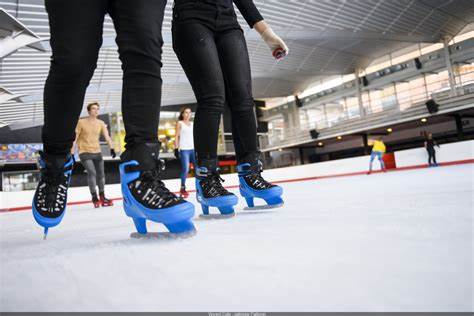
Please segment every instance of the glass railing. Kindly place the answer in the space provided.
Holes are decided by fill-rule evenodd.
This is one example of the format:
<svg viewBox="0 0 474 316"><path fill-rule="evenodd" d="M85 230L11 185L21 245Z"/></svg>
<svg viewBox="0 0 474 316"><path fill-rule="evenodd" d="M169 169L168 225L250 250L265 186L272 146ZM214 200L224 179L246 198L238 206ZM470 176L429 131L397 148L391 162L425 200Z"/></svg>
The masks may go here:
<svg viewBox="0 0 474 316"><path fill-rule="evenodd" d="M269 134L260 136L262 148L271 148L294 144L304 139L309 139L309 130L315 129L319 131L339 126L345 126L353 122L381 120L409 114L414 110L425 107L425 102L433 97L435 100L452 97L447 69L437 73L424 74L423 76L402 82L393 83L380 89L362 92L362 103L363 115L361 115L357 96L346 97L322 104L314 100L298 110L298 115L300 122L299 128L290 128L288 123L281 118L269 122ZM455 90L457 95L474 94L474 63L455 67Z"/></svg>

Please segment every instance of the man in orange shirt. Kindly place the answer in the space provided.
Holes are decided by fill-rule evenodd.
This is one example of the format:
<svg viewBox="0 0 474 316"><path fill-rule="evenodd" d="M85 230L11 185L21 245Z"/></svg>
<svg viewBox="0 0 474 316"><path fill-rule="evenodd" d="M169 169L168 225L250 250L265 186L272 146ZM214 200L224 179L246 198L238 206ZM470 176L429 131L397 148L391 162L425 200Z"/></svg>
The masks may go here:
<svg viewBox="0 0 474 316"><path fill-rule="evenodd" d="M87 105L89 117L80 119L75 130L76 138L71 151L73 155L76 143L79 150L79 157L87 172L88 183L92 198L92 202L97 209L100 206L112 206L113 202L105 197L104 189L105 183L104 164L99 141L101 135L103 135L110 148L110 154L114 159L116 154L113 148L112 141L110 137L105 123L101 120L97 118L99 111L99 105L96 101ZM96 186L99 186L99 193L100 201L97 195Z"/></svg>

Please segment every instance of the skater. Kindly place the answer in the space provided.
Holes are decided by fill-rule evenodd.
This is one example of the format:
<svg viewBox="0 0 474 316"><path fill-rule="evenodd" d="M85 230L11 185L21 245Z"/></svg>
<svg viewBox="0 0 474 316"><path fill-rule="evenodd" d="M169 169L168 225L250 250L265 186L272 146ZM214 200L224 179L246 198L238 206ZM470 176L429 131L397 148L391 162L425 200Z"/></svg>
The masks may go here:
<svg viewBox="0 0 474 316"><path fill-rule="evenodd" d="M377 157L380 163L381 169L383 172L386 172L385 165L383 160L383 156L386 150L385 143L384 145L382 137L378 137L374 142L370 158L370 161L369 170L367 174L371 174L372 170L373 159L374 161L375 157Z"/></svg>
<svg viewBox="0 0 474 316"><path fill-rule="evenodd" d="M255 29L270 48L273 55L277 60L288 53L288 48L281 38L277 36L263 19L252 0L209 0L205 1L185 0L174 0L172 28L173 48L192 86L198 105L194 121L194 141L197 162L196 175L197 200L201 203L204 215L209 215L209 206L217 207L222 215L231 217L234 213L233 207L238 201L236 196L225 189L220 178L217 160L217 145L219 124L226 100L231 110L232 118L232 131L238 165L240 192L245 198L249 207L254 207L253 198L263 198L270 205L277 206L283 203L281 198L282 188L268 182L261 177L262 165L257 143L256 121L251 82L251 72L247 47L243 32L237 20L233 5L235 3L250 27Z"/></svg>
<svg viewBox="0 0 474 316"><path fill-rule="evenodd" d="M189 167L190 161L195 167L194 139L193 141L193 122L190 120L192 112L190 107L183 107L180 111L180 113L176 127L175 147L179 152L178 158L179 157L181 164L181 175L180 173L181 182L180 195L186 199L189 195L186 189L186 181L187 175L189 171Z"/></svg>
<svg viewBox="0 0 474 316"><path fill-rule="evenodd" d="M436 160L436 155L435 146L440 147L437 142L433 139L433 137L432 133L428 133L426 141L424 142L424 146L426 149L428 153L428 163L429 167L437 167L438 165L437 161Z"/></svg>
<svg viewBox="0 0 474 316"><path fill-rule="evenodd" d="M41 175L32 204L34 219L45 229L45 237L49 228L58 225L65 214L68 188L74 161L70 149L75 138L75 128L83 105L85 92L96 67L99 50L101 46L104 17L107 12L112 17L117 35L116 40L123 71L122 110L125 128L125 151L121 156L120 174L125 214L132 218L139 233L146 233L146 219L162 223L173 233L194 232L194 226L190 220L194 213L194 205L179 198L167 189L159 177L165 165L159 158L160 143L157 138L161 98L161 56L163 42L161 32L166 0L111 0L84 0L80 1L46 0L45 5L49 20L52 54L50 70L44 88L44 123L42 137L44 148L39 160Z"/></svg>
<svg viewBox="0 0 474 316"><path fill-rule="evenodd" d="M87 104L87 109L89 116L86 118L80 119L76 127L75 132L76 138L71 150L71 155L74 155L75 144L77 144L80 160L87 172L87 179L92 201L94 208L112 206L113 202L105 197L105 183L104 164L99 141L101 134L104 137L110 149L110 154L114 159L116 154L105 123L101 120L97 118L99 113L99 103L94 102ZM99 189L99 197L97 196L96 185Z"/></svg>

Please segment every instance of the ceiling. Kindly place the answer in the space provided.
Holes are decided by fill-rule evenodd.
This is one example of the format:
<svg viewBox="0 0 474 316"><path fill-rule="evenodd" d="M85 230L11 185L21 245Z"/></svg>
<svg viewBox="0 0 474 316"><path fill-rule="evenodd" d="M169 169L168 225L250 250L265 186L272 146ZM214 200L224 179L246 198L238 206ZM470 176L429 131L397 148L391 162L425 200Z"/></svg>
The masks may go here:
<svg viewBox="0 0 474 316"><path fill-rule="evenodd" d="M264 98L286 96L302 91L312 83L325 77L353 73L356 68L364 68L379 57L417 43L438 43L443 37L456 35L468 24L474 21L474 0L286 0L258 0L254 1L264 17L278 34L285 40L290 48L290 55L282 61L275 61L271 56L269 50L255 31L249 29L242 17L238 15L247 39L252 71L254 98ZM42 91L49 67L50 54L48 22L43 0L0 0L0 7L17 19L36 35L46 40L42 42L45 52L28 47L22 48L0 61L0 87L16 95L22 95L23 104L14 98L0 104L0 126L4 125L19 128L43 123ZM115 33L111 19L107 16L104 28L104 44L100 52L98 66L84 101L99 100L102 112L120 111L121 87L121 71L114 39ZM171 47L171 15L172 1L168 1L163 28L164 45L163 50L163 88L162 105L169 105L195 102L192 90Z"/></svg>

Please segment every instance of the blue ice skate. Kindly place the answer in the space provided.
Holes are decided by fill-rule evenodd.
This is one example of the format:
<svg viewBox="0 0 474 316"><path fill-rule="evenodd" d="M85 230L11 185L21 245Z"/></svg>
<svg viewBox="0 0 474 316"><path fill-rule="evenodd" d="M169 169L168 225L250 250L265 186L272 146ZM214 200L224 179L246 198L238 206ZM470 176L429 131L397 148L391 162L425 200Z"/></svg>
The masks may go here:
<svg viewBox="0 0 474 316"><path fill-rule="evenodd" d="M167 189L164 184L160 179L160 174L164 169L164 162L157 159L159 150L159 144L142 144L132 150L127 150L122 156L123 163L119 165L121 180L121 186L123 197L123 205L126 215L132 218L135 225L136 229L139 234L147 234L146 221L149 220L163 224L168 229L170 233L183 235L182 234L195 233L195 228L191 220L194 215L194 205L178 197ZM137 158L137 160L129 160L129 158ZM142 163L137 162L140 159Z"/></svg>
<svg viewBox="0 0 474 316"><path fill-rule="evenodd" d="M32 203L32 211L34 218L38 224L44 228L44 240L46 238L49 228L58 225L62 220L65 214L67 202L67 191L71 178L72 170L74 163L74 159L72 155L63 156L49 155L40 151L39 165L40 171L40 179Z"/></svg>
<svg viewBox="0 0 474 316"><path fill-rule="evenodd" d="M262 168L262 163L256 159L249 159L250 161L238 165L239 187L240 193L245 199L248 206L244 209L264 209L280 207L284 203L281 197L283 190L280 186L274 185L268 182L261 176ZM254 198L264 199L267 205L259 206L254 206Z"/></svg>
<svg viewBox="0 0 474 316"><path fill-rule="evenodd" d="M219 168L196 167L196 193L197 201L201 204L203 213L200 217L205 218L227 218L235 216L234 207L238 202L237 196L225 189L221 184L224 180L218 175ZM215 207L219 209L220 214L209 214L209 207Z"/></svg>

